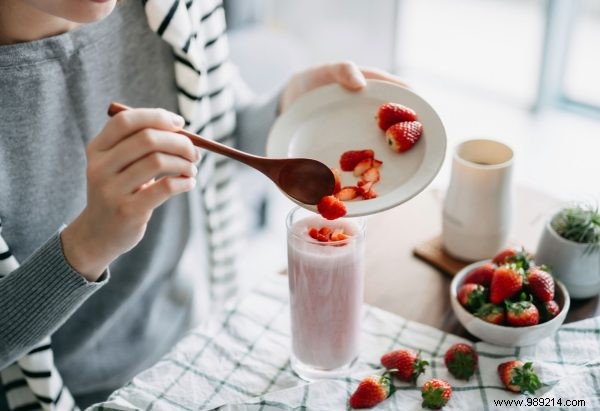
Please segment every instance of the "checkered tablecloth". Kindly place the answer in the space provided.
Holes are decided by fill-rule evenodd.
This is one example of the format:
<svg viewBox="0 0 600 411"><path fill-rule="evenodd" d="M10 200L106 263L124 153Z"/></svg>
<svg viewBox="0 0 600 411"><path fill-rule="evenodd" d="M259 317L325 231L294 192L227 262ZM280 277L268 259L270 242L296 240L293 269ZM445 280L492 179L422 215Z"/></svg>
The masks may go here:
<svg viewBox="0 0 600 411"><path fill-rule="evenodd" d="M453 395L445 410L539 409L494 404L495 400L526 400L527 397L504 390L496 373L497 364L516 358L532 361L545 387L536 394L562 403L565 410L566 400L584 400L586 409L600 409L600 320L596 318L564 325L554 337L545 339L536 346L512 349L481 343L475 344L480 358L479 371L468 381L459 381L449 375L443 362L443 354L449 346L464 339L421 324L409 321L371 306L365 306L359 363L351 377L308 384L294 375L289 364L290 340L287 277L277 276L269 279L240 299L225 314L224 318L189 334L166 356L151 368L141 373L127 385L113 394L108 402L94 406L94 410L317 410L348 410L348 399L361 378L379 369L379 359L382 354L396 348L407 347L419 350L430 363L426 373L419 378L417 387L395 380L396 393L374 409L381 410L421 410L420 385L433 376L446 379L453 385Z"/></svg>

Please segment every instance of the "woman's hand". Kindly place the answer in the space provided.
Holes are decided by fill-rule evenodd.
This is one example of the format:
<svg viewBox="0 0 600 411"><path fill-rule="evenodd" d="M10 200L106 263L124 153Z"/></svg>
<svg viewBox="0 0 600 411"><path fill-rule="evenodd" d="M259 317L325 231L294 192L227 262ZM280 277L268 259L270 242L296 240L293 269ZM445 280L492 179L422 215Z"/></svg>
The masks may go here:
<svg viewBox="0 0 600 411"><path fill-rule="evenodd" d="M349 90L354 91L358 91L366 86L366 79L374 79L388 81L404 87L408 87L398 77L377 69L371 68L360 68L351 62L341 62L317 66L298 73L291 78L283 92L280 103L280 112L284 112L293 102L303 94L308 92L316 88L332 83L337 83Z"/></svg>
<svg viewBox="0 0 600 411"><path fill-rule="evenodd" d="M61 234L64 253L72 267L90 281L96 281L111 261L136 245L141 239L154 209L173 196L194 188L197 171L195 164L200 158L199 152L185 136L174 133L183 127L184 121L180 116L161 109L132 109L120 113L109 119L100 134L91 141L87 149L87 205L80 215Z"/></svg>

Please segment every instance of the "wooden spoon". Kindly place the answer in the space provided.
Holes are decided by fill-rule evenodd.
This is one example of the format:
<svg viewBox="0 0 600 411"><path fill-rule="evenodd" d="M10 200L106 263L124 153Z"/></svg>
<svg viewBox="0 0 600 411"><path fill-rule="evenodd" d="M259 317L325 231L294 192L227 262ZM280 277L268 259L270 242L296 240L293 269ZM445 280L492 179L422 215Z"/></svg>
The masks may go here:
<svg viewBox="0 0 600 411"><path fill-rule="evenodd" d="M275 159L252 155L205 138L184 130L176 132L189 138L194 145L239 161L261 172L269 178L285 193L297 201L307 204L317 204L322 197L333 194L335 181L333 173L326 165L314 159L298 158L287 158ZM113 102L109 107L107 115L111 116L131 108L122 104Z"/></svg>

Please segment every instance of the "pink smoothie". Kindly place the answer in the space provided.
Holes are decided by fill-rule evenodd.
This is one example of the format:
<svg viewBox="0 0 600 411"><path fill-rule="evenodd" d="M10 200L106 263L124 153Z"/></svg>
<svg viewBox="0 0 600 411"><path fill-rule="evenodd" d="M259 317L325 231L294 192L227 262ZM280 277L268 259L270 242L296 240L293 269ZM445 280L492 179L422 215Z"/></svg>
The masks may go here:
<svg viewBox="0 0 600 411"><path fill-rule="evenodd" d="M353 222L346 220L339 220L327 222L318 216L298 220L293 226L288 241L288 265L291 301L292 351L296 358L304 364L318 369L329 370L347 365L358 356L359 348L360 323L363 299L364 255L364 236L359 235L359 227ZM343 227L345 232L354 236L342 246L333 246L334 243L317 243L308 234L308 228L313 227L319 229L325 225L333 229Z"/></svg>

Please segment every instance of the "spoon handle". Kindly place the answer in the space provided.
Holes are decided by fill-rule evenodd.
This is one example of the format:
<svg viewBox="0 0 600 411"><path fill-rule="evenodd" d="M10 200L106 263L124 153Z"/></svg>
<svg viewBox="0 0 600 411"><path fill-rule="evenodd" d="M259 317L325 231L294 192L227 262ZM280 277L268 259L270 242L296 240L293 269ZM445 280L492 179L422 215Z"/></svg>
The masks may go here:
<svg viewBox="0 0 600 411"><path fill-rule="evenodd" d="M244 152L205 138L198 135L182 129L182 130L176 132L187 137L188 137L194 145L241 162L262 172L265 173L265 161L270 159L249 154ZM131 109L130 107L116 102L114 102L109 105L108 114L111 117L122 111Z"/></svg>

